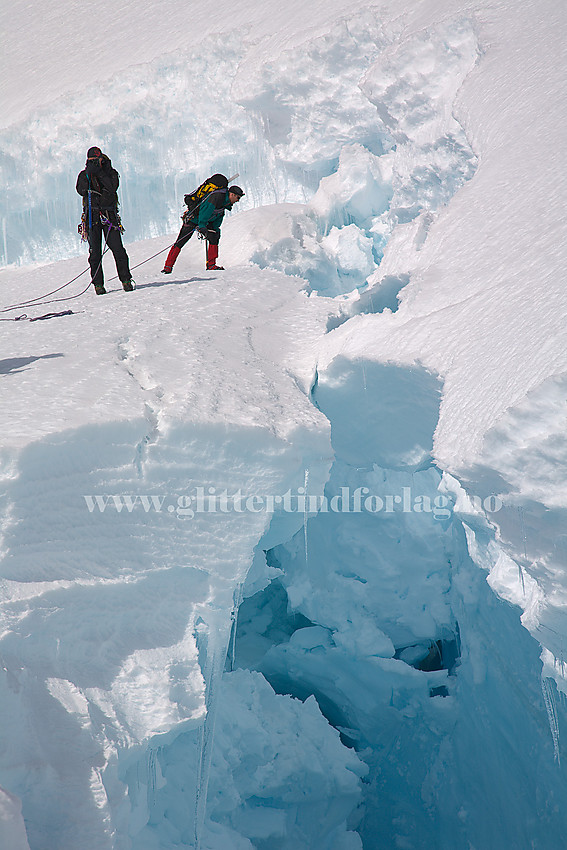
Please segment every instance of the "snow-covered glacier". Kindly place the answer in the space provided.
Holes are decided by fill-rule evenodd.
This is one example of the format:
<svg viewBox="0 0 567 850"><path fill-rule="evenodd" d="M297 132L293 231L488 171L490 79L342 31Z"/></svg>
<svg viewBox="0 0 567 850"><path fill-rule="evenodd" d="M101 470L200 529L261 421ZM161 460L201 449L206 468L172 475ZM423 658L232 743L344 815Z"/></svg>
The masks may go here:
<svg viewBox="0 0 567 850"><path fill-rule="evenodd" d="M21 0L1 12L4 36L0 138L0 293L2 406L0 568L0 846L9 850L208 850L559 849L567 829L563 728L565 717L565 319L562 144L565 16L557 0L515 8L511 0L365 3L241 4L232 0L184 7L165 1L47 5L35 19ZM95 298L89 290L74 181L93 142L106 149L121 174L121 209L137 290L123 294L106 259L107 297ZM246 197L222 224L221 273L204 272L203 243L191 240L168 279L158 273L177 228L184 194L216 170L237 175Z"/></svg>

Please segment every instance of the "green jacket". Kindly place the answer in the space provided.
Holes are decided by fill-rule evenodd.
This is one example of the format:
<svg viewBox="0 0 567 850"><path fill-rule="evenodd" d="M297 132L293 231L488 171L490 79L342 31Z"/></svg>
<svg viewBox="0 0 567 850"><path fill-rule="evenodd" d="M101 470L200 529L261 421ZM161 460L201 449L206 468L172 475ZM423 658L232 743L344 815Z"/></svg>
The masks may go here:
<svg viewBox="0 0 567 850"><path fill-rule="evenodd" d="M190 219L198 227L207 227L220 232L220 227L226 210L232 210L232 205L229 200L229 193L228 189L217 189L209 194L199 207L197 217Z"/></svg>

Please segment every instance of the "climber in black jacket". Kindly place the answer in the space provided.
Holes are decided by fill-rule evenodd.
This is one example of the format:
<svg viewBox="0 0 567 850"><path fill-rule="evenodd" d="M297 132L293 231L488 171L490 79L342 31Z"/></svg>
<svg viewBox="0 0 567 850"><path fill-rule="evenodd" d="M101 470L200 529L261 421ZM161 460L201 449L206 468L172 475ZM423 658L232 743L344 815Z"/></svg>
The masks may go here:
<svg viewBox="0 0 567 850"><path fill-rule="evenodd" d="M118 214L118 200L117 191L119 183L119 174L112 166L110 159L97 147L91 147L87 153L86 167L77 176L76 190L83 198L83 220L89 244L89 261L93 286L97 294L105 294L102 260L102 237L104 233L106 244L113 253L119 278L125 291L133 291L134 285L129 267L129 258L123 245L121 236L122 228Z"/></svg>

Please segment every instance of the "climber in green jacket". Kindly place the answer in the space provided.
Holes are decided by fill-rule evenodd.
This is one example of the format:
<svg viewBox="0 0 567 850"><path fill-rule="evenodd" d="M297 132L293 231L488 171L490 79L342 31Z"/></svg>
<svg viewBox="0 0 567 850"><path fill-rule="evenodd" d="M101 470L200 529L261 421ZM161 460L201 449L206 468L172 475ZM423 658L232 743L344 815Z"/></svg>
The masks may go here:
<svg viewBox="0 0 567 850"><path fill-rule="evenodd" d="M222 266L217 266L218 250L220 235L220 227L226 211L231 209L245 194L239 186L232 185L225 188L213 189L192 213L189 209L183 216L183 224L176 241L170 249L162 271L165 275L171 273L175 262L182 248L188 241L196 230L201 237L207 240L207 253L206 266L207 270L223 270Z"/></svg>

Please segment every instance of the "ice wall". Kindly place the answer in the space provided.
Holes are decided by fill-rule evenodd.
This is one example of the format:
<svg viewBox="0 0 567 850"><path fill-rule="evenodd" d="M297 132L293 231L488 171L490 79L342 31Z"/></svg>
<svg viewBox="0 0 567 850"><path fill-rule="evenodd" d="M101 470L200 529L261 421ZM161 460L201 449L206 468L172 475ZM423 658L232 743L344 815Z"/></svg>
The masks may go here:
<svg viewBox="0 0 567 850"><path fill-rule="evenodd" d="M500 545L487 547L475 542L478 560L490 571L489 583L497 593L523 609L522 621L543 646L544 677L553 680L560 693L566 693L564 659L567 648L565 640L564 585L566 570L566 502L565 483L566 455L563 437L564 423L565 374L548 379L507 412L497 425L487 433L480 462L463 471L462 484L470 489L472 481L481 498L489 498L492 493L499 494L498 526Z"/></svg>
<svg viewBox="0 0 567 850"><path fill-rule="evenodd" d="M209 492L270 494L301 486L308 466L312 485L321 490L329 468L328 424L302 389L313 370L313 342L324 330L328 308L306 298L300 281L272 272L249 269L234 280L194 280L156 292L152 274L129 303L94 299L91 312L73 313L71 324L10 324L9 345L46 349L45 356L2 359L3 378L14 391L0 459L2 493L0 713L2 717L1 784L22 799L29 841L34 850L81 847L92 850L171 845L171 839L203 843L215 715L222 715L220 687L235 606L259 541L282 542L301 525L302 516L243 509L208 511ZM358 759L343 752L337 735L314 705L304 727L321 741L323 772L333 771L346 796L342 811L355 806L359 795ZM284 776L257 782L275 801L283 797ZM337 821L330 812L327 831L346 830L344 815ZM272 759L261 748L255 755L260 773ZM196 486L204 487L205 509L195 509ZM298 708L290 707L286 729L295 725ZM286 366L268 356L274 343ZM264 693L258 703L272 705Z"/></svg>
<svg viewBox="0 0 567 850"><path fill-rule="evenodd" d="M358 831L364 847L391 846L460 848L502 846L558 847L567 824L559 802L567 790L558 762L556 696L541 691L539 647L520 623L520 610L495 597L488 585L497 586L497 569L486 583L486 570L493 566L486 552L503 555L485 511L475 509L458 483L435 468L430 455L442 386L434 376L416 367L410 369L338 357L318 377L313 399L330 420L335 460L321 509L290 542L267 553L268 564L282 571L269 588L246 599L241 608L236 646L236 663L262 672L275 690L304 700L314 695L325 715L367 765ZM553 735L547 727L547 711L554 717Z"/></svg>
<svg viewBox="0 0 567 850"><path fill-rule="evenodd" d="M557 571L538 632L563 657L559 625L562 576L561 487L557 487L556 468L564 463L555 429L538 450L544 427L534 429L535 396L507 416L486 442L487 469L471 469L469 487L478 487L474 501L430 460L441 389L434 376L416 367L402 369L364 357L364 343L374 329L351 320L344 325L335 356L320 368L313 398L331 422L336 459L325 492L326 504L289 543L268 552L268 564L282 572L267 589L247 599L241 606L236 646L236 663L262 672L276 690L305 700L314 694L324 714L368 765L363 812L357 829L365 846L451 847L532 845L551 850L559 844L566 825L558 802L565 793L565 777L559 768L562 704L547 678L554 675L553 654L544 654L543 682L539 647L520 624L520 611L495 598L490 586L506 600L527 609L523 625L541 604L541 596L529 573L536 551ZM349 269L365 269L368 256L365 239L373 238L371 250L379 252L394 227L412 221L412 252L421 250L437 210L473 172L476 160L450 107L464 78L478 60L472 27L463 21L439 28L440 41L429 31L381 55L360 86L375 106L394 145L379 156L361 144L344 145L335 172L323 178L308 207L325 234L319 241L313 229L302 244L292 229L280 246L275 239L260 259L281 263L280 269L303 273L320 292L345 292ZM370 276L371 286L345 305L344 313L393 311L409 280L403 264L404 236L389 257L388 273ZM545 404L541 419L558 421L561 380L536 395ZM498 516L490 512L494 493L513 493L508 509ZM341 356L341 342L359 335L358 356ZM534 503L523 491L542 488L541 474L550 484ZM325 265L334 252L338 259L335 270ZM313 245L326 252L313 261ZM451 68L448 79L438 69Z"/></svg>
<svg viewBox="0 0 567 850"><path fill-rule="evenodd" d="M391 80L404 78L404 67L411 69L416 53L423 52L419 104L412 110L401 82L378 92L371 69L388 48L394 34L384 29L378 13L368 10L334 25L327 34L239 72L251 47L244 30L225 36L210 36L193 49L163 56L146 65L138 65L102 83L85 83L77 93L63 96L28 119L0 131L0 171L2 179L0 257L2 265L51 260L84 252L76 231L82 206L74 186L88 147L96 142L107 151L121 175L121 211L128 242L178 230L184 195L211 172L238 173L247 194L241 209L273 203L315 201L307 210L311 223L306 234L299 225L292 239L266 256L253 257L258 264L305 275L314 288L333 295L362 286L380 258L393 224L442 205L473 171L475 159L458 125L447 116L439 88L449 70L451 83L441 89L449 97L476 59L476 45L470 24L447 26L434 39L426 37L387 65ZM421 140L417 129L425 118L432 126Z"/></svg>

